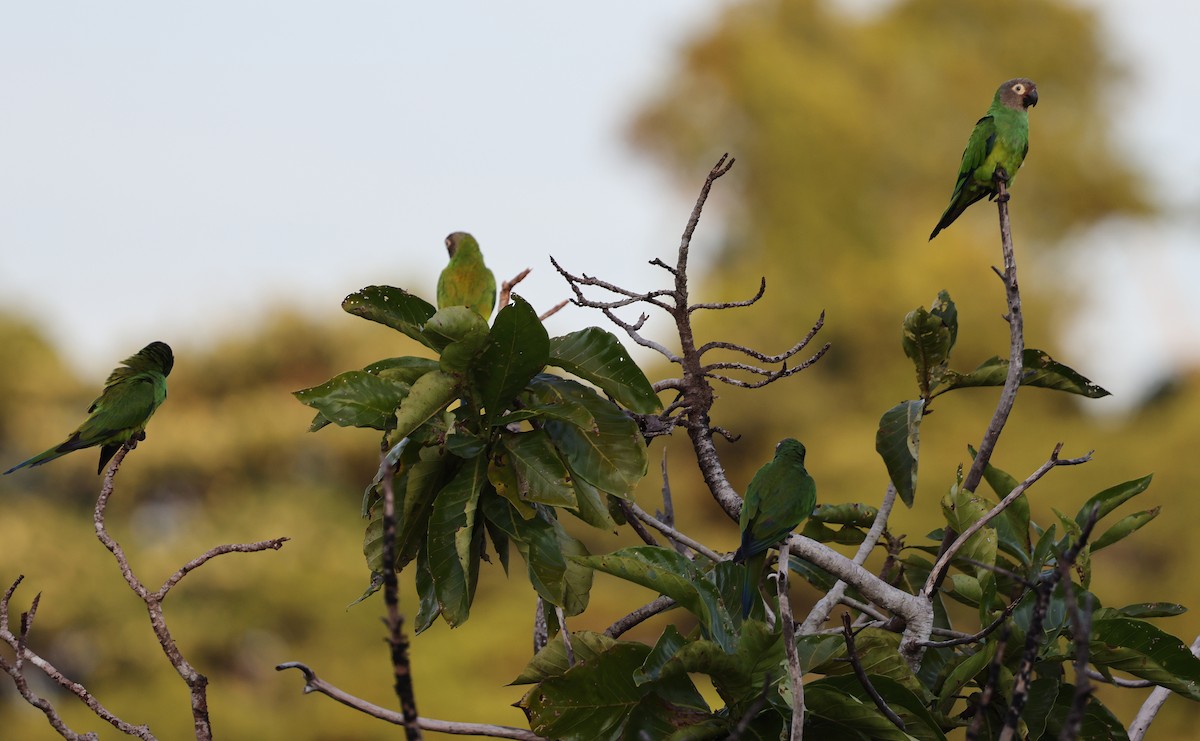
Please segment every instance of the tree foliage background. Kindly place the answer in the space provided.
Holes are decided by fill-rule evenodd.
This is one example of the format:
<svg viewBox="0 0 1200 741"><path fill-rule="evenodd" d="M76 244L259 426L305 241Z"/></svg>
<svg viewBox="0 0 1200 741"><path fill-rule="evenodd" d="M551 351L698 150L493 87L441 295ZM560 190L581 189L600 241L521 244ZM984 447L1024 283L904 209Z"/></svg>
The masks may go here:
<svg viewBox="0 0 1200 741"><path fill-rule="evenodd" d="M1032 0L992 3L898 2L871 16L852 16L821 0L738 2L686 50L674 75L631 127L633 143L665 164L690 191L721 151L732 151L740 163L712 204L724 211L725 233L701 292L716 300L748 296L767 274L768 299L753 311L706 317L700 331L741 341L768 349L787 344L778 328L806 326L824 308L832 351L813 370L759 392L723 391L714 422L743 436L726 457L742 486L780 437L804 438L822 499L877 501L887 480L872 446L880 412L912 392L912 371L899 349L899 320L943 286L955 297L963 325L973 325L956 354L966 368L1006 345L1002 293L994 275L994 211L978 206L930 245L925 236L945 205L964 139L999 81L1020 74L1037 80L1043 99L1031 117L1032 147L1013 195L1013 219L1023 264L1029 345L1053 348L1072 307L1053 271L1055 250L1068 237L1111 217L1151 211L1139 171L1113 144L1114 109L1131 84L1104 46L1095 17L1071 3ZM213 565L192 577L166 605L179 639L210 678L216 731L229 737L383 738L390 730L318 698L301 698L296 679L273 672L277 662L303 657L349 691L385 704L390 686L375 604L345 608L365 587L357 502L376 465L370 433L306 434L309 415L288 393L385 355L418 354L415 346L385 347L396 335L350 320L331 306L326 321L282 311L256 319L210 347L179 345L169 399L123 472L112 525L137 564L162 564L162 574L213 543L288 535L294 539L282 551ZM156 652L140 611L91 536L90 509L99 481L83 455L0 482L0 578L26 573L26 588L44 592L36 634L62 668L127 717L145 719L163 737L184 737L190 724L183 691ZM1200 513L1192 493L1200 483L1186 453L1200 445L1200 389L1194 376L1124 417L1097 419L1072 400L1030 389L1021 398L993 462L1009 471L1031 470L1057 441L1096 451L1095 462L1041 483L1030 502L1036 517L1051 519L1050 506L1069 512L1109 483L1155 472L1151 498L1169 514L1150 525L1156 537L1133 538L1096 555L1105 580L1092 588L1109 604L1168 598L1196 607L1200 597L1190 566L1200 558L1190 525ZM452 633L440 622L413 642L414 673L421 712L436 717L522 724L511 682L528 656L533 592L521 579L482 578L474 618ZM0 324L0 460L14 462L69 431L95 392L95 379L75 379L29 321L13 317ZM931 503L945 490L994 402L993 391L974 391L938 408L923 428L923 479ZM672 446L670 461L682 528L732 551L738 531L699 490L684 446ZM598 578L591 607L572 627L598 629L645 594ZM42 718L0 686L0 726L23 738L51 738ZM1197 708L1174 698L1154 727L1164 738L1193 726ZM917 541L936 524L936 512L919 508L894 514L893 527ZM1104 691L1104 701L1128 723L1143 693ZM633 541L580 530L593 552L608 552ZM599 273L594 256L554 253L571 268ZM1200 620L1191 612L1169 625L1181 637L1200 633ZM642 493L652 503L659 485L651 476ZM492 265L501 277L526 266ZM1103 373L1074 365L1103 386ZM401 257L381 275L404 273ZM671 615L643 627L653 636ZM534 269L549 269L541 254L532 255ZM578 313L580 328L601 319Z"/></svg>

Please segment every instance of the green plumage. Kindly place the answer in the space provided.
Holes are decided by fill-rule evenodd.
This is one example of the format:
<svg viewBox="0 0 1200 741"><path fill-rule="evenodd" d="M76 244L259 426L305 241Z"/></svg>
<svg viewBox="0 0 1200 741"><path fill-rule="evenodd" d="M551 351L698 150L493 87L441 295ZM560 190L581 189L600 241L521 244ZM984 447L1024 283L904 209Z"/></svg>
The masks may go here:
<svg viewBox="0 0 1200 741"><path fill-rule="evenodd" d="M796 439L786 438L777 445L774 459L759 469L749 484L740 516L741 543L733 558L734 562L747 562L747 573L742 595L743 618L749 614L753 592L761 576L767 551L777 545L811 514L816 504L816 484L805 469L806 448Z"/></svg>
<svg viewBox="0 0 1200 741"><path fill-rule="evenodd" d="M146 423L167 396L166 379L172 369L174 360L171 348L163 342L153 342L126 360L109 375L101 394L88 408L89 416L64 442L11 468L3 473L8 474L21 468L40 465L73 451L96 446L101 446L98 473L102 472L105 466L121 446L133 439L143 439Z"/></svg>
<svg viewBox="0 0 1200 741"><path fill-rule="evenodd" d="M930 240L952 223L971 205L987 196L990 200L997 194L993 177L997 166L1003 167L1011 187L1028 151L1028 110L1038 102L1037 84L1026 78L1016 78L1005 82L1000 86L986 115L977 122L964 151L960 168L949 205L930 235Z"/></svg>
<svg viewBox="0 0 1200 741"><path fill-rule="evenodd" d="M493 273L485 265L478 242L469 233L455 232L446 237L446 246L451 260L439 277L437 293L438 309L452 306L465 306L473 310L486 320L490 318L495 304L497 288Z"/></svg>

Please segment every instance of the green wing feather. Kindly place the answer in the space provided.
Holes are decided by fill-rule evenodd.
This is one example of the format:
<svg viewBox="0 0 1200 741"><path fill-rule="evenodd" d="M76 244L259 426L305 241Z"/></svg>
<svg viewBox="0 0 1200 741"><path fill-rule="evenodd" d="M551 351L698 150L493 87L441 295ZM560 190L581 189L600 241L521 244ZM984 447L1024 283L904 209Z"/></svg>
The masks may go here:
<svg viewBox="0 0 1200 741"><path fill-rule="evenodd" d="M949 205L931 234L931 240L943 229L947 227L970 206L992 192L990 184L991 172L986 173L987 185L981 186L978 181L978 170L985 165L994 148L996 140L996 124L994 115L987 115L980 119L973 130L964 151L954 190Z"/></svg>

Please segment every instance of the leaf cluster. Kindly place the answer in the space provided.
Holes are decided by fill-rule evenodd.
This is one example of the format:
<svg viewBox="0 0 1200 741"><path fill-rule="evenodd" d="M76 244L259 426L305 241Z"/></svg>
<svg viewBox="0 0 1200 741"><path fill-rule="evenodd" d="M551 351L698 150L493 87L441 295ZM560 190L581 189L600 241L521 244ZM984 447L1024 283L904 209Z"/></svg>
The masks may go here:
<svg viewBox="0 0 1200 741"><path fill-rule="evenodd" d="M310 428L313 432L331 424L380 430L383 464L364 494L363 515L368 518L363 549L373 577L364 597L378 589L384 569L415 566L421 607L417 620L418 633L440 616L453 627L468 619L488 541L500 564L508 569L510 547L515 547L526 563L528 578L539 596L573 616L586 608L592 572L568 558L588 553L584 545L564 529L558 518L564 511L597 528L613 530L621 516L615 501L628 498L647 470L646 450L633 420L621 409L650 414L661 407L648 381L613 334L594 327L551 339L531 306L517 295L498 312L491 327L475 312L459 305L438 309L414 294L389 286L369 286L345 298L343 310L391 328L427 347L437 358L407 356L383 359L295 393L297 399L317 411ZM381 497L384 477L389 477L397 497L395 564L384 564ZM546 372L549 366L561 368L595 387Z"/></svg>

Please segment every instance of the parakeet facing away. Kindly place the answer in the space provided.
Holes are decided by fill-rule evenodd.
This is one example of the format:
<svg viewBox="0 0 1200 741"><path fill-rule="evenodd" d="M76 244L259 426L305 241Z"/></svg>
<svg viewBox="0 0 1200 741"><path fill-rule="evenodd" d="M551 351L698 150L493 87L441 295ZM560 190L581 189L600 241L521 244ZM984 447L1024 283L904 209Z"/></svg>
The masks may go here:
<svg viewBox="0 0 1200 741"><path fill-rule="evenodd" d="M127 359L109 375L101 394L88 408L89 416L64 442L9 469L3 473L8 474L21 468L40 465L73 451L96 446L101 446L98 474L122 445L134 438L143 439L146 423L167 396L166 377L172 369L174 360L171 348L166 343L155 341Z"/></svg>
<svg viewBox="0 0 1200 741"><path fill-rule="evenodd" d="M985 116L978 121L967 143L950 203L930 236L930 240L950 224L971 205L986 196L991 200L997 194L993 178L997 166L1003 167L1008 177L1007 185L1011 186L1028 151L1028 110L1039 102L1036 83L1026 78L1015 78L1005 82L999 87Z"/></svg>
<svg viewBox="0 0 1200 741"><path fill-rule="evenodd" d="M469 234L464 232L454 232L444 240L451 260L439 277L437 292L438 309L450 306L465 306L472 309L486 320L490 317L495 304L497 288L493 273L485 265L478 242Z"/></svg>
<svg viewBox="0 0 1200 741"><path fill-rule="evenodd" d="M758 470L749 484L740 516L741 543L733 558L734 562L747 562L747 574L742 593L742 617L749 615L754 590L761 576L768 549L777 545L811 514L816 504L815 483L804 467L806 448L796 439L786 438L777 445L774 459Z"/></svg>

